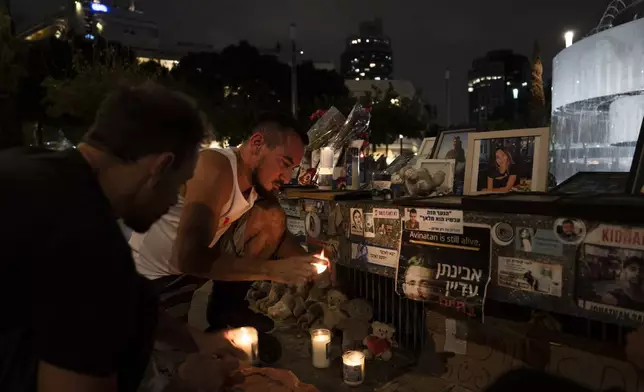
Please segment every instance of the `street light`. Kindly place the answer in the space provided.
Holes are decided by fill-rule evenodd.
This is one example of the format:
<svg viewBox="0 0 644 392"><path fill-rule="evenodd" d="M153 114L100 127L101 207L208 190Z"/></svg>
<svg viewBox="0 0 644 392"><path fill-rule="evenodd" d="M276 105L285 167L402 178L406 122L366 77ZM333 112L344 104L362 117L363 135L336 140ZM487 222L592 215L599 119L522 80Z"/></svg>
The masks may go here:
<svg viewBox="0 0 644 392"><path fill-rule="evenodd" d="M514 99L518 99L519 89L515 88L512 90L513 96Z"/></svg>
<svg viewBox="0 0 644 392"><path fill-rule="evenodd" d="M403 151L403 135L401 134L399 134L400 146L400 154L402 157Z"/></svg>
<svg viewBox="0 0 644 392"><path fill-rule="evenodd" d="M574 33L573 31L568 31L564 33L565 44L566 48L570 47L573 43Z"/></svg>

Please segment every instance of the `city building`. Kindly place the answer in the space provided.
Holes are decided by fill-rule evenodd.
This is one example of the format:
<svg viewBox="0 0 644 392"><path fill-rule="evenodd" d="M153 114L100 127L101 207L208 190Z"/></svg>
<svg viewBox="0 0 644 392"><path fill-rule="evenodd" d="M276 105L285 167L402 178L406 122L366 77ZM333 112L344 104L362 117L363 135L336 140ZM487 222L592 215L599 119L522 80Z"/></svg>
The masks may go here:
<svg viewBox="0 0 644 392"><path fill-rule="evenodd" d="M141 1L125 0L102 1L94 0L70 1L67 6L48 16L41 22L18 32L18 36L28 41L36 41L52 37L63 39L68 33L79 34L83 36L88 40L94 40L100 37L110 42L116 42L133 50L139 62L154 61L166 68L171 69L176 66L181 58L189 53L202 52L209 52L214 50L212 45L190 42L161 42L158 28L155 22L146 16L141 5Z"/></svg>
<svg viewBox="0 0 644 392"><path fill-rule="evenodd" d="M361 80L387 80L393 78L393 65L391 41L384 33L382 20L378 18L377 19L360 23L359 28L359 34L351 36L347 38L345 51L341 54L341 73L346 79Z"/></svg>
<svg viewBox="0 0 644 392"><path fill-rule="evenodd" d="M527 57L514 53L510 50L498 50L489 52L483 57L474 60L468 74L469 110L469 120L472 125L483 126L488 120L501 120L512 121L523 115L527 108L531 70L530 62Z"/></svg>

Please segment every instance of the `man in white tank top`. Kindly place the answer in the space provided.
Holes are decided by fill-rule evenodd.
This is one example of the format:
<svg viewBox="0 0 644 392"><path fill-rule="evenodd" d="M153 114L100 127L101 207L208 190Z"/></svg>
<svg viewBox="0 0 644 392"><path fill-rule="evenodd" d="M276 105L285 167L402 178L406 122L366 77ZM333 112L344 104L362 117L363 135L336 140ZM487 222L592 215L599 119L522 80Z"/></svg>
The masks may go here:
<svg viewBox="0 0 644 392"><path fill-rule="evenodd" d="M144 276L159 283L161 291L171 285L175 286L179 275L186 275L215 281L208 312L208 323L215 329L247 325L254 326L260 331L260 345L268 338L261 334L273 328L270 319L249 310L244 297L252 280L269 280L293 285L304 283L317 275L313 266L314 258L308 255L286 228L286 217L273 193L290 180L293 168L299 164L303 156L306 141L296 131L295 121L289 116L278 114L267 114L258 121L251 134L239 148L224 150L204 150L200 154L193 178L186 184L176 205L146 233L133 235L130 240L137 269ZM279 349L279 345L271 350L259 350L268 353ZM191 294L183 292L186 298Z"/></svg>

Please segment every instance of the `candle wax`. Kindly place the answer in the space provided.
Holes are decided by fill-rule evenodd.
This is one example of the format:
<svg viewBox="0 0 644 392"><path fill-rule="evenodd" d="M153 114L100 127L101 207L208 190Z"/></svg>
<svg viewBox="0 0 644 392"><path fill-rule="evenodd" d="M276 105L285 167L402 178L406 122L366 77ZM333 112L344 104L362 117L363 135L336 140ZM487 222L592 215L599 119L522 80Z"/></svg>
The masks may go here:
<svg viewBox="0 0 644 392"><path fill-rule="evenodd" d="M316 368L328 368L330 364L330 360L328 354L328 346L331 340L330 336L330 332L325 330L319 331L317 330L312 332L312 365Z"/></svg>

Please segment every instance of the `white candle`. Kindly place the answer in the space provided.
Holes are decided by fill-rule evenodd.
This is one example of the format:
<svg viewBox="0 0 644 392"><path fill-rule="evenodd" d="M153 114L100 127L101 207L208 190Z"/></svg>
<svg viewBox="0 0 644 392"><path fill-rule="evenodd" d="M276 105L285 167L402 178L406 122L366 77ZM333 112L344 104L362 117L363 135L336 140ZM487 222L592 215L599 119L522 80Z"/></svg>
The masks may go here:
<svg viewBox="0 0 644 392"><path fill-rule="evenodd" d="M326 172L323 174L331 174L333 170L334 162L334 150L329 147L325 147L321 149L320 160L320 166L319 164L320 169L325 169L330 171Z"/></svg>
<svg viewBox="0 0 644 392"><path fill-rule="evenodd" d="M331 339L331 334L330 330L326 329L316 329L311 332L312 350L312 363L313 367L318 368L328 368L330 364L329 351Z"/></svg>
<svg viewBox="0 0 644 392"><path fill-rule="evenodd" d="M363 384L365 373L365 355L359 351L347 351L342 355L343 363L343 379L345 383L350 386L357 386Z"/></svg>
<svg viewBox="0 0 644 392"><path fill-rule="evenodd" d="M244 327L228 331L228 336L231 343L241 350L245 352L251 363L256 363L258 359L258 333L256 329L251 327Z"/></svg>

